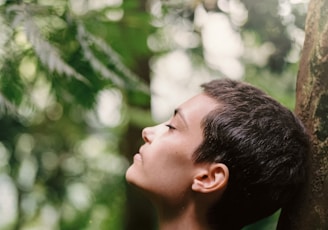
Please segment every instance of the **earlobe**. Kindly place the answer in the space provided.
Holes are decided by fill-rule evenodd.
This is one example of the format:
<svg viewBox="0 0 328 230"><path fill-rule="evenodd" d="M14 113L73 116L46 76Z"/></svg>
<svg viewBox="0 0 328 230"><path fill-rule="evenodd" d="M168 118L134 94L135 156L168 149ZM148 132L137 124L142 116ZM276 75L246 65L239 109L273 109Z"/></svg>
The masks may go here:
<svg viewBox="0 0 328 230"><path fill-rule="evenodd" d="M193 181L192 188L193 191L204 193L208 193L220 190L224 190L227 185L229 176L229 172L228 167L224 164L220 163L216 163L214 164L210 164L203 168L199 172L195 177Z"/></svg>

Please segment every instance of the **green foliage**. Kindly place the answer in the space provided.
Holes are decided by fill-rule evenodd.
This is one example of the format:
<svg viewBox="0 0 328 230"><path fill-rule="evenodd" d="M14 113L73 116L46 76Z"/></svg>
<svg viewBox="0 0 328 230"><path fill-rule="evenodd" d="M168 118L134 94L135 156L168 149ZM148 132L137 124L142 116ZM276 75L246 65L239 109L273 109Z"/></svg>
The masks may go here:
<svg viewBox="0 0 328 230"><path fill-rule="evenodd" d="M0 119L1 129L0 140L1 152L0 177L7 175L14 185L9 198L14 201L0 210L13 209L15 214L6 216L0 211L7 220L6 224L0 221L0 228L21 229L34 226L49 229L121 229L123 225L124 203L124 172L127 165L125 158L119 154L118 141L124 129L128 117L118 111L119 121L111 125L106 125L100 118L100 98L105 91L114 96L107 101L108 107L121 103L119 110L129 106L128 102L136 106L148 104L149 92L147 84L131 70L138 65L138 59L151 54L146 44L146 39L151 29L149 13L140 11L140 6L129 0L119 5L105 5L99 8L93 8L91 1L87 4L90 8L83 5L75 6L73 1L46 1L7 1L0 6L0 25L4 30L1 36L0 51L2 55L0 59ZM123 13L118 19L112 20L107 16L116 13ZM5 187L4 182L0 179L0 190Z"/></svg>
<svg viewBox="0 0 328 230"><path fill-rule="evenodd" d="M20 77L19 78L18 70L15 66L15 62L14 61L9 59L4 62L0 77L1 81L0 89L2 93L3 97L7 98L8 100L13 102L15 105L19 105L22 101L23 95L23 87L24 89L23 83Z"/></svg>
<svg viewBox="0 0 328 230"><path fill-rule="evenodd" d="M280 210L278 211L272 215L257 222L242 229L245 230L275 230L276 228L278 219L280 214Z"/></svg>
<svg viewBox="0 0 328 230"><path fill-rule="evenodd" d="M295 105L296 76L295 73L295 65L292 65L281 74L272 73L268 71L262 71L256 68L248 67L246 74L245 81L246 81L256 86L264 91L277 100L285 106L291 110L293 110Z"/></svg>
<svg viewBox="0 0 328 230"><path fill-rule="evenodd" d="M302 4L289 4L293 20L278 11L283 1L272 0L259 3L255 1L241 1L248 13L247 21L239 24L235 22L233 13L212 1L201 3L197 1L159 2L126 0L116 4L105 4L100 7L95 6L96 1L38 0L8 0L0 2L0 167L0 190L6 186L11 188L11 208L16 215L7 214L7 223L0 222L0 228L7 229L45 228L50 229L122 229L124 225L125 184L123 175L128 163L120 151L120 139L126 138L129 124L139 128L153 124L149 111L150 94L148 78L151 69L144 67L152 57L158 58L173 50L183 50L190 59L194 70L204 69L211 75L222 75L221 70L213 67L205 61L202 30L195 25L195 6L202 6L206 12L220 13L227 16L234 31L241 35L245 51L239 60L245 68L244 80L258 86L290 108L294 107L294 85L297 68L291 54L300 50L299 44L295 42L291 32L302 30L305 12ZM168 31L174 26L176 32L185 32L197 41L190 44L178 43ZM246 229L269 229L277 219L277 215ZM105 93L108 97L103 107L110 107L110 112L102 118L100 102ZM152 4L157 6L157 14L152 11ZM127 144L132 145L132 140L125 140ZM150 46L150 36L155 42ZM264 55L260 54L259 49L265 50ZM239 1L223 1L232 4ZM4 215L3 210L0 206L0 215ZM146 2L150 10L146 11Z"/></svg>

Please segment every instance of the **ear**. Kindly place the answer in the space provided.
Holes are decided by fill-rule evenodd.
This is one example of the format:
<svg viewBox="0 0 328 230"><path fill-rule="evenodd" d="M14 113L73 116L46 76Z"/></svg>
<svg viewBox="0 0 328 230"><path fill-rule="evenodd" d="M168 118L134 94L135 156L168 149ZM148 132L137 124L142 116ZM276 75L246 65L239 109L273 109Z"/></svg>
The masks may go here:
<svg viewBox="0 0 328 230"><path fill-rule="evenodd" d="M196 175L193 180L192 189L194 191L204 193L208 193L220 190L224 190L226 188L228 181L229 176L229 172L228 168L225 164L219 163L214 163L210 164L206 164L201 167Z"/></svg>

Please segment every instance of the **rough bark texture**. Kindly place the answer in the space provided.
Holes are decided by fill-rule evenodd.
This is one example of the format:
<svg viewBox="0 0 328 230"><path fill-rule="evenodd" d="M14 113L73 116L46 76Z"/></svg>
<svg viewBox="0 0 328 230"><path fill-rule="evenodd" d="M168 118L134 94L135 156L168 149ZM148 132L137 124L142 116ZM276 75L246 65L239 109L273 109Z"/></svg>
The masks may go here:
<svg viewBox="0 0 328 230"><path fill-rule="evenodd" d="M309 157L310 164L309 177L309 181L298 198L288 207L283 210L278 225L278 229L299 230L327 230L328 228L328 0L311 0L309 5L305 31L306 35L299 70L297 82L296 103L295 111L304 123L308 130L311 137L312 146L312 152Z"/></svg>

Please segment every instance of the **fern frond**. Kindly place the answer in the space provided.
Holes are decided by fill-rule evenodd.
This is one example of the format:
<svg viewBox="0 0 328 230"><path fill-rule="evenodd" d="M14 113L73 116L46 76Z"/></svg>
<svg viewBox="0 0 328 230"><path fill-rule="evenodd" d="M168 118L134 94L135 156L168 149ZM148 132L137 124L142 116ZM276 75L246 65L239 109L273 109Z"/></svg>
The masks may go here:
<svg viewBox="0 0 328 230"><path fill-rule="evenodd" d="M93 41L95 45L99 47L107 56L108 57L108 61L112 63L119 72L123 74L132 85L137 86L138 86L141 91L149 92L147 85L146 87L146 84L141 81L139 76L138 76L134 73L128 68L124 65L119 56L109 45L102 40L96 37L91 34L89 34L89 38Z"/></svg>
<svg viewBox="0 0 328 230"><path fill-rule="evenodd" d="M5 58L8 53L7 48L8 40L9 42L13 32L11 28L7 25L3 16L4 15L0 15L0 25L1 29L0 42L0 70L2 67L2 62Z"/></svg>
<svg viewBox="0 0 328 230"><path fill-rule="evenodd" d="M78 33L77 38L83 49L85 57L91 64L94 69L99 72L102 76L111 80L115 84L120 87L126 87L126 85L132 85L142 91L148 94L149 90L145 83L142 82L140 78L124 65L119 56L110 46L102 40L87 32L83 25L80 23L78 26ZM110 69L97 58L90 47L90 43L91 44L98 48L101 52L105 54L109 63L113 66L115 66L115 69L119 74ZM122 80L125 78L126 81Z"/></svg>
<svg viewBox="0 0 328 230"><path fill-rule="evenodd" d="M16 26L22 24L28 41L29 41L33 48L36 54L39 58L43 65L45 65L51 72L55 72L61 75L65 75L69 77L74 77L74 78L87 84L90 84L88 80L69 65L62 59L57 49L42 37L40 30L33 20L33 16L30 14L29 9L31 6L24 4L19 5L15 5L10 7L9 11L15 11L15 16L13 20L13 25Z"/></svg>
<svg viewBox="0 0 328 230"><path fill-rule="evenodd" d="M124 81L115 73L111 71L100 61L97 58L93 53L89 46L88 42L89 40L86 35L85 30L80 24L78 27L78 31L77 38L79 42L80 43L84 54L84 58L89 61L91 65L96 72L98 72L104 77L111 80L115 85L121 88L124 88Z"/></svg>

